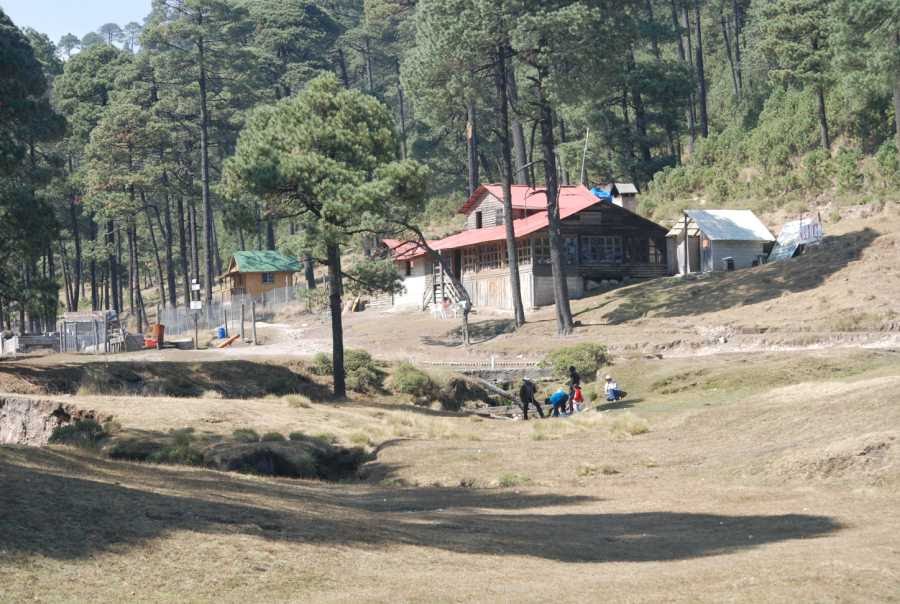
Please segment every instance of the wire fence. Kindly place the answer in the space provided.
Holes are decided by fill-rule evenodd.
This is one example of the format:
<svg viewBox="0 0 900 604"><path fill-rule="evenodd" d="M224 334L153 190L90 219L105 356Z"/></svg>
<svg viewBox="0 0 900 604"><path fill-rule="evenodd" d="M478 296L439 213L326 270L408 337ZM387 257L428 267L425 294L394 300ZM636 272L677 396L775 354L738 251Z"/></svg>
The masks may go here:
<svg viewBox="0 0 900 604"><path fill-rule="evenodd" d="M173 335L193 333L195 326L199 330L215 330L222 328L228 336L243 334L247 337L252 327L252 320L262 321L271 320L276 313L291 309L301 312L328 312L327 288L308 289L305 285L300 285L273 289L256 295L241 294L229 296L209 302L204 301L201 309L193 310L187 307L167 307L158 309L158 322L165 326L165 333Z"/></svg>

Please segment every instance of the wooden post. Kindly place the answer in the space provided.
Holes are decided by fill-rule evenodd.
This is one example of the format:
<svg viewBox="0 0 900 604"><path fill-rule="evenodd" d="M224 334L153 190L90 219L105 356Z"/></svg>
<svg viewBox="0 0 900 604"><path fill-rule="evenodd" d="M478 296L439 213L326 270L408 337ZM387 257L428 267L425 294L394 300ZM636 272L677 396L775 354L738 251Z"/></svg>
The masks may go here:
<svg viewBox="0 0 900 604"><path fill-rule="evenodd" d="M245 341L245 305L242 301L240 308L240 341L243 342Z"/></svg>
<svg viewBox="0 0 900 604"><path fill-rule="evenodd" d="M99 341L99 334L98 323L96 319L92 321L93 332L94 338L94 353L95 355L99 353L100 344Z"/></svg>
<svg viewBox="0 0 900 604"><path fill-rule="evenodd" d="M226 340L229 336L229 330L227 312L227 311L223 304L222 310L225 334Z"/></svg>
<svg viewBox="0 0 900 604"><path fill-rule="evenodd" d="M251 323L252 341L253 345L258 345L257 334L255 301L251 301Z"/></svg>
<svg viewBox="0 0 900 604"><path fill-rule="evenodd" d="M198 329L198 313L193 313L194 327L194 349L197 350L199 342Z"/></svg>
<svg viewBox="0 0 900 604"><path fill-rule="evenodd" d="M684 267L684 276L688 275L689 271L689 247L688 242L689 238L688 233L688 215L686 211L684 214L684 259L683 263Z"/></svg>

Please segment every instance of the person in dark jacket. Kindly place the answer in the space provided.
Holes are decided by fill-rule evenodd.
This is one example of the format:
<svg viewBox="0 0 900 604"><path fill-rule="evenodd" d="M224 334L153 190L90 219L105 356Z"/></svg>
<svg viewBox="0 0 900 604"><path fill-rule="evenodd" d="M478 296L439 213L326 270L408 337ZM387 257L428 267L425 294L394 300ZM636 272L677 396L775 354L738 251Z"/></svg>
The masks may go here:
<svg viewBox="0 0 900 604"><path fill-rule="evenodd" d="M535 397L536 387L529 377L524 377L522 385L519 392L520 398L522 405L524 420L528 421L528 409L530 404L534 405L540 417L544 419L544 414L541 406Z"/></svg>
<svg viewBox="0 0 900 604"><path fill-rule="evenodd" d="M571 414L574 412L574 401L576 389L581 387L581 379L579 374L574 366L569 366L568 397L567 403L568 407L568 413Z"/></svg>

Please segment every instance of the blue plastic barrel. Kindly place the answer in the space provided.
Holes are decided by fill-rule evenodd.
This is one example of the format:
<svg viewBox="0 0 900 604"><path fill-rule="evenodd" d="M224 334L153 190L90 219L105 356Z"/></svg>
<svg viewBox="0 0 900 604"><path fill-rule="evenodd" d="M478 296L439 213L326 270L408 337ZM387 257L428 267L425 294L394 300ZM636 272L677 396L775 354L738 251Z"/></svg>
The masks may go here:
<svg viewBox="0 0 900 604"><path fill-rule="evenodd" d="M216 331L218 340L219 339L224 339L226 336L226 330L225 326L219 326Z"/></svg>

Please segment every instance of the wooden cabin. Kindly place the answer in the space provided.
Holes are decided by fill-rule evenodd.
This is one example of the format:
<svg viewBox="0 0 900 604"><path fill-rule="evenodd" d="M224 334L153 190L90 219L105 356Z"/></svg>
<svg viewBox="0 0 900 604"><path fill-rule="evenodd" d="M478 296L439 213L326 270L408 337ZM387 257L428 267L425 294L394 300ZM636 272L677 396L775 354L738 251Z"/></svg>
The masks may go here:
<svg viewBox="0 0 900 604"><path fill-rule="evenodd" d="M602 281L665 276L667 272L665 228L622 207L599 198L583 186L563 186L559 196L561 234L564 239L566 276L571 298L578 298L599 287ZM459 210L466 215L466 228L461 232L428 244L441 254L450 268L460 279L476 307L512 309L500 185L481 186ZM525 306L531 308L554 304L554 297L548 233L549 222L545 191L524 186L514 186L512 198L513 223L517 245L522 300ZM405 279L412 297L403 301L411 307L419 295L418 306L423 308L446 297L456 301L458 297L440 266L430 261L424 251L414 244L398 246L396 242L385 242Z"/></svg>
<svg viewBox="0 0 900 604"><path fill-rule="evenodd" d="M774 236L751 210L686 210L682 219L675 222L667 234L667 241L670 273L677 274L732 270L754 266L764 262L775 241Z"/></svg>
<svg viewBox="0 0 900 604"><path fill-rule="evenodd" d="M293 275L302 270L301 263L296 259L272 250L262 251L239 251L234 253L229 262L227 271L217 278L221 284L223 300L238 296L249 296L257 299L272 290L293 286Z"/></svg>

